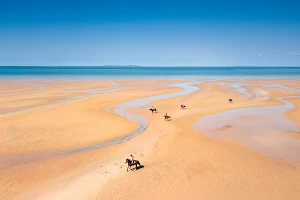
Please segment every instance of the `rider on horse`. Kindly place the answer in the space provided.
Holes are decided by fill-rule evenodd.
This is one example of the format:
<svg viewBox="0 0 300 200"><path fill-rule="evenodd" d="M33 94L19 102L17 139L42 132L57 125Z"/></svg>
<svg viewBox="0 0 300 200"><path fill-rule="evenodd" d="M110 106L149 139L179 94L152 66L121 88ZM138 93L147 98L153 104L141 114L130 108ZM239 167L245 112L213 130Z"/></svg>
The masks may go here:
<svg viewBox="0 0 300 200"><path fill-rule="evenodd" d="M132 163L134 163L134 157L131 155L130 155Z"/></svg>
<svg viewBox="0 0 300 200"><path fill-rule="evenodd" d="M135 166L135 169L140 169L138 168L143 167L138 160L134 160L134 159L133 155L130 155L130 159L127 158L125 164L126 162L128 164L127 171L130 170L128 169L132 170L131 167L134 166Z"/></svg>

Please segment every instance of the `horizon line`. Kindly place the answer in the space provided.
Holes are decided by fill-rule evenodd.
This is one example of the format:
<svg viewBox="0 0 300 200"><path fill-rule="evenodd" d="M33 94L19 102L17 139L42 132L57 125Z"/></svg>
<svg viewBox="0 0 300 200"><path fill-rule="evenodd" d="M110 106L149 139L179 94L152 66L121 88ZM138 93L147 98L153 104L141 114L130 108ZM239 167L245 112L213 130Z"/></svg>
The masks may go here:
<svg viewBox="0 0 300 200"><path fill-rule="evenodd" d="M293 65L289 66L281 65L272 65L274 66L268 65L205 65L207 66L203 65L0 65L0 67L300 67L300 65Z"/></svg>

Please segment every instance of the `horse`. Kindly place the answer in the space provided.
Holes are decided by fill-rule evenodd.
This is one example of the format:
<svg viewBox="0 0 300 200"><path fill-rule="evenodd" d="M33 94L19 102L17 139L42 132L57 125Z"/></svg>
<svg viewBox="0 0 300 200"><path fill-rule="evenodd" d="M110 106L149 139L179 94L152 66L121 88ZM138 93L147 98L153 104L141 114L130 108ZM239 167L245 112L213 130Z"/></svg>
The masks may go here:
<svg viewBox="0 0 300 200"><path fill-rule="evenodd" d="M170 119L171 119L171 116L166 115L164 116L165 120Z"/></svg>
<svg viewBox="0 0 300 200"><path fill-rule="evenodd" d="M157 109L155 108L151 108L148 110L152 112L153 115L153 112L157 112Z"/></svg>
<svg viewBox="0 0 300 200"><path fill-rule="evenodd" d="M130 159L126 159L126 162L124 163L128 163L128 166L127 171L128 173L128 169L132 170L131 167L135 165L135 169L137 169L139 164L140 168L141 166L141 165L139 161L137 160L131 161Z"/></svg>
<svg viewBox="0 0 300 200"><path fill-rule="evenodd" d="M185 105L181 105L181 108L184 109L187 107Z"/></svg>
<svg viewBox="0 0 300 200"><path fill-rule="evenodd" d="M234 101L230 98L228 99L229 103L232 103Z"/></svg>

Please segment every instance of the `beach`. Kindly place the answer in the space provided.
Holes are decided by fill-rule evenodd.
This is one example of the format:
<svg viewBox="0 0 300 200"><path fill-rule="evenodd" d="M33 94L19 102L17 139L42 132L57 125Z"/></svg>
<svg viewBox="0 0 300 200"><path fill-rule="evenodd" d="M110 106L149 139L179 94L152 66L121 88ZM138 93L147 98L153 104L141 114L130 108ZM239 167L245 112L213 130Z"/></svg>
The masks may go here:
<svg viewBox="0 0 300 200"><path fill-rule="evenodd" d="M0 150L0 199L68 199L72 200L123 199L300 199L300 193L300 115L299 111L300 101L300 80L293 78L260 79L253 78L206 78L180 79L143 79L119 80L115 79L97 80L0 80L0 95L1 99L0 114L1 145ZM140 169L127 171L125 161L131 154L144 166ZM150 113L151 106L155 107L158 112ZM171 116L170 120L164 120L165 113ZM180 108L181 104L186 105L186 109ZM233 98L232 104L227 100Z"/></svg>

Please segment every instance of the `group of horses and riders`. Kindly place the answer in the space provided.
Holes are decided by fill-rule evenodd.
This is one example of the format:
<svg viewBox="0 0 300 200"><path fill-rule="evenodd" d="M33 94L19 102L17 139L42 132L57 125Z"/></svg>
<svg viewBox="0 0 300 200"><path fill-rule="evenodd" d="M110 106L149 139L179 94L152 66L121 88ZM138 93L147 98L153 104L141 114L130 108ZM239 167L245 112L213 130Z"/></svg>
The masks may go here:
<svg viewBox="0 0 300 200"><path fill-rule="evenodd" d="M157 109L152 106L149 110L150 111L153 113L151 114L156 113L157 113ZM170 117L167 113L164 115L165 120L170 119L171 119L171 115ZM180 105L181 109L186 109L186 106L182 104Z"/></svg>
<svg viewBox="0 0 300 200"><path fill-rule="evenodd" d="M155 113L157 113L157 109L152 106L152 107L148 110L152 112L152 114ZM164 116L165 120L169 119L172 117L170 116L166 113ZM186 105L181 104L181 106L180 104L181 109L186 109ZM232 98L230 98L228 99L229 103L233 103L233 102Z"/></svg>
<svg viewBox="0 0 300 200"><path fill-rule="evenodd" d="M135 166L135 169L141 168L142 166L138 160L134 160L134 158L131 154L130 156L131 157L130 159L126 159L126 161L125 163L129 164L128 165L127 170L127 173L129 169L132 170L131 166ZM152 114L157 112L157 109L152 106L149 111L153 112L152 113ZM171 115L170 117L167 113L164 116L165 120L170 119L171 119ZM186 109L186 106L182 104L180 105L181 109ZM229 103L232 103L233 102L232 98L230 98L228 99Z"/></svg>

